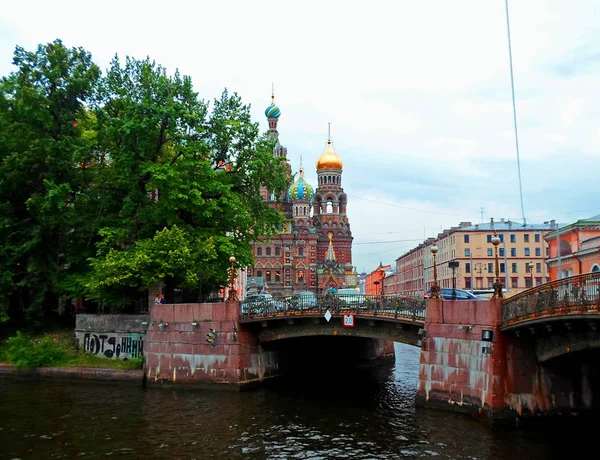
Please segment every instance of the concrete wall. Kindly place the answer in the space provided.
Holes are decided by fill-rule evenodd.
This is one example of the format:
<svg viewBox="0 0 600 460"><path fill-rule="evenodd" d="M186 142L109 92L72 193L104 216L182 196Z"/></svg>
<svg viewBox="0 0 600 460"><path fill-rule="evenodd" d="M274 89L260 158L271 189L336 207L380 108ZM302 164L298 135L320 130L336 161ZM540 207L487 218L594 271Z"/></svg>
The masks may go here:
<svg viewBox="0 0 600 460"><path fill-rule="evenodd" d="M128 315L120 314L108 315L78 314L76 317L75 338L77 344L89 353L110 359L129 359L143 356L144 350L144 341L147 325L142 323L149 321L149 315Z"/></svg>
<svg viewBox="0 0 600 460"><path fill-rule="evenodd" d="M242 386L257 383L267 378L278 375L278 357L276 351L265 351L258 343L257 336L238 323L240 302L230 301L221 303L207 304L183 304L151 305L150 312L150 324L145 343L145 369L148 382L160 382L206 384L230 384L236 386ZM207 335L214 331L215 342L211 345L207 339Z"/></svg>

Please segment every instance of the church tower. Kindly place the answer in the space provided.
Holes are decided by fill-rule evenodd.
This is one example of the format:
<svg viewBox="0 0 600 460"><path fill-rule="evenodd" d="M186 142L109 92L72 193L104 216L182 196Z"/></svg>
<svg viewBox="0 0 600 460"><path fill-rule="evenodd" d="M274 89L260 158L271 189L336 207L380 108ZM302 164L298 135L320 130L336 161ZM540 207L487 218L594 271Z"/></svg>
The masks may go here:
<svg viewBox="0 0 600 460"><path fill-rule="evenodd" d="M276 142L273 152L273 156L280 159L280 161L284 164L287 175L290 180L289 183L291 183L291 166L288 161L287 154L287 148L281 145L279 139L279 134L277 128L279 118L281 114L279 107L275 104L274 97L274 89L272 89L271 103L265 110L265 116L267 117L269 128L269 134ZM280 197L280 210L285 214L287 218L291 218L291 205L288 194L284 192L284 195ZM264 187L261 187L261 194L263 198L274 206L277 200L273 192L268 190Z"/></svg>
<svg viewBox="0 0 600 460"><path fill-rule="evenodd" d="M337 261L342 267L352 267L352 255L351 251L353 239L346 211L347 197L342 187L342 174L343 162L334 150L330 134L325 152L320 156L316 163L318 183L313 202L313 221L318 234L317 255L317 261L326 261L330 250L334 251Z"/></svg>

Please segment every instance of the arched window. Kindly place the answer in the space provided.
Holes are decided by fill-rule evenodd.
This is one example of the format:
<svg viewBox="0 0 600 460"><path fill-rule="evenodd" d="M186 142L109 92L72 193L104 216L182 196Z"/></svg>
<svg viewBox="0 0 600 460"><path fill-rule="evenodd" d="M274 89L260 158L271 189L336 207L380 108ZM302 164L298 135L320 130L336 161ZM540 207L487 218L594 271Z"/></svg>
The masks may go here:
<svg viewBox="0 0 600 460"><path fill-rule="evenodd" d="M570 245L568 241L564 240L561 240L560 243L560 255L563 256L568 255L572 253L572 250Z"/></svg>
<svg viewBox="0 0 600 460"><path fill-rule="evenodd" d="M598 264L594 264L591 271L593 273L600 272L600 266Z"/></svg>
<svg viewBox="0 0 600 460"><path fill-rule="evenodd" d="M326 209L326 213L330 214L333 213L333 203L331 199L329 199L327 200Z"/></svg>

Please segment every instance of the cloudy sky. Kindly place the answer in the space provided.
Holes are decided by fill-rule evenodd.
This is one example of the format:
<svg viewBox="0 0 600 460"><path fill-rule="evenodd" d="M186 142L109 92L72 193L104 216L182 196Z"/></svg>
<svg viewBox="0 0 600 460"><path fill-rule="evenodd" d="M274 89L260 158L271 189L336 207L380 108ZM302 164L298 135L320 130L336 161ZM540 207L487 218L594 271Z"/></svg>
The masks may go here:
<svg viewBox="0 0 600 460"><path fill-rule="evenodd" d="M60 38L68 46L84 46L103 70L114 55L153 58L170 70L190 75L202 98L213 100L225 87L240 94L266 131L264 109L270 102L271 82L275 84L276 102L282 111L279 128L282 143L287 147L293 169L297 171L301 154L309 182L316 184L315 162L326 146L328 121L331 125L333 143L344 162L343 186L349 197L348 212L354 235L353 261L359 271L371 271L382 261L388 264L426 238L462 221L480 222L503 217L522 222L512 106L504 0L302 1L138 1L69 2L57 0L51 3L38 1L8 2L0 12L0 76L12 71L11 56L17 44L33 50L37 44ZM524 208L527 223L538 223L554 219L565 222L600 214L599 174L600 170L600 10L596 0L513 0L509 2Z"/></svg>

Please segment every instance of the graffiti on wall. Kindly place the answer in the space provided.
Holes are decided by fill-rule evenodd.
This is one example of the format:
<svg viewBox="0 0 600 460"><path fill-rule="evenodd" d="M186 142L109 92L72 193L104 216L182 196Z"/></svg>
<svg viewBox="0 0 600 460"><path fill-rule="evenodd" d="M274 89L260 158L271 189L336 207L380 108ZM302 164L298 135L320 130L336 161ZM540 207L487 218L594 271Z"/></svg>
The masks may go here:
<svg viewBox="0 0 600 460"><path fill-rule="evenodd" d="M83 349L89 353L96 355L102 355L108 358L125 359L136 358L143 355L143 334L120 334L108 333L104 334L86 333L83 336L83 341L82 345Z"/></svg>

